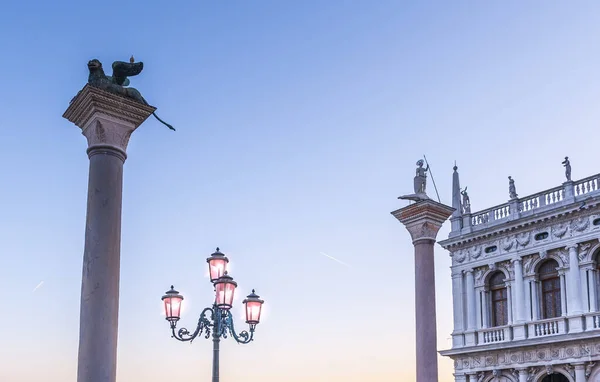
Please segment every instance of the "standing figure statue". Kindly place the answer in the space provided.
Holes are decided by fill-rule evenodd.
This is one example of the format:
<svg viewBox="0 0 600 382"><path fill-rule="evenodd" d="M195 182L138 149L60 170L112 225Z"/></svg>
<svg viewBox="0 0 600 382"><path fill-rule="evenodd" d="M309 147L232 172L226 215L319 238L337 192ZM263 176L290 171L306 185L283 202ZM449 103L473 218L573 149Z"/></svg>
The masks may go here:
<svg viewBox="0 0 600 382"><path fill-rule="evenodd" d="M462 196L462 203L463 213L466 214L470 214L471 212L470 199L467 193L467 188L469 187L465 187L465 189L460 192Z"/></svg>
<svg viewBox="0 0 600 382"><path fill-rule="evenodd" d="M416 174L414 178L414 194L400 196L399 199L404 199L416 201L428 200L429 198L426 193L426 180L427 176L426 173L429 169L429 165L425 168L422 166L425 164L422 159L417 161L416 165L418 166L416 170Z"/></svg>
<svg viewBox="0 0 600 382"><path fill-rule="evenodd" d="M508 176L509 182L509 193L510 199L515 199L519 196L518 195L516 192L515 182L514 181L511 176Z"/></svg>
<svg viewBox="0 0 600 382"><path fill-rule="evenodd" d="M571 165L568 156L566 156L564 161L561 163L564 165L565 169L565 175L568 183L569 182L571 181Z"/></svg>

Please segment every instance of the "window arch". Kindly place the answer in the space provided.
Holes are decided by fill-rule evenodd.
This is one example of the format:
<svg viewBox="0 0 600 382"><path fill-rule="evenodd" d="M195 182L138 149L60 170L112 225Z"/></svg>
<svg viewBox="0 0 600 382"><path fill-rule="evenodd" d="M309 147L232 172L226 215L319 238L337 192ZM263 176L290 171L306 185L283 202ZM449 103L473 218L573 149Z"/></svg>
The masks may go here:
<svg viewBox="0 0 600 382"><path fill-rule="evenodd" d="M508 293L505 281L505 276L503 272L499 271L492 274L489 279L489 288L491 296L491 324L493 327L500 326L508 325Z"/></svg>
<svg viewBox="0 0 600 382"><path fill-rule="evenodd" d="M559 266L556 260L550 259L541 264L538 270L538 274L541 285L541 291L542 295L541 302L542 319L554 318L561 316L561 292L560 277L557 270Z"/></svg>

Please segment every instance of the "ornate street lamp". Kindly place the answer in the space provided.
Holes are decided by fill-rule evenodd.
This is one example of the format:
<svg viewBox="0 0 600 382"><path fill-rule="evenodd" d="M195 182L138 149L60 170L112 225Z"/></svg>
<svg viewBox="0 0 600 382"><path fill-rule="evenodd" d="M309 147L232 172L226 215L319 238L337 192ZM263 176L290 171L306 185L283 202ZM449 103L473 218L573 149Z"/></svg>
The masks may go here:
<svg viewBox="0 0 600 382"><path fill-rule="evenodd" d="M246 322L249 326L249 331L235 332L231 310L233 303L234 294L237 284L227 272L226 267L229 260L218 250L208 258L210 277L215 289L215 300L212 307L207 307L201 312L196 329L192 332L185 328L181 328L176 332L176 325L180 318L183 296L172 287L162 298L164 306L166 319L170 324L173 338L183 342L190 341L203 334L207 340L212 334L213 345L213 355L212 382L219 382L219 347L221 337L226 338L231 335L237 343L246 344L252 341L256 327L259 322L264 301L254 291L243 301L246 313Z"/></svg>

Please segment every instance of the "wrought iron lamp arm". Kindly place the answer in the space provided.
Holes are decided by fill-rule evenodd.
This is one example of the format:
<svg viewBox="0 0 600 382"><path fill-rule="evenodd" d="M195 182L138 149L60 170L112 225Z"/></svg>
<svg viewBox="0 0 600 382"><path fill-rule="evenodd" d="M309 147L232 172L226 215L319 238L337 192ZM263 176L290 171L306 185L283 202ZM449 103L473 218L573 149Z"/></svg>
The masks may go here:
<svg viewBox="0 0 600 382"><path fill-rule="evenodd" d="M211 328L215 326L214 316L215 312L212 308L208 307L203 310L198 321L197 327L193 333L190 333L188 329L184 328L179 329L176 333L176 328L175 323L171 324L172 333L172 337L180 341L184 342L188 341L192 341L201 334L205 331L205 338L209 338L211 334Z"/></svg>
<svg viewBox="0 0 600 382"><path fill-rule="evenodd" d="M247 344L253 341L254 331L254 327L250 325L250 331L244 330L237 334L234 327L233 319L230 312L226 311L227 312L222 312L222 318L221 322L222 328L222 334L224 338L227 338L228 333L235 339L237 343L242 344Z"/></svg>

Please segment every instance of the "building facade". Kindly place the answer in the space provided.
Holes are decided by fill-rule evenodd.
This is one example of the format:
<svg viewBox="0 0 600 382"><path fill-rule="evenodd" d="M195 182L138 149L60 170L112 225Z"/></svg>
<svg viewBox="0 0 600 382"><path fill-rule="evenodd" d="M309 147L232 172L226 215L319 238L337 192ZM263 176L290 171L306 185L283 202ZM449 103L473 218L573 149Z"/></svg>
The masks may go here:
<svg viewBox="0 0 600 382"><path fill-rule="evenodd" d="M600 174L577 181L570 181L570 165L567 160L566 182L557 187L525 197L518 197L514 180L509 177L509 202L472 214L468 192L461 190L456 165L453 176L453 206L455 210L451 218L451 231L449 238L439 243L450 252L452 282L454 329L452 335L452 348L440 353L454 360L455 382L600 382Z"/></svg>

